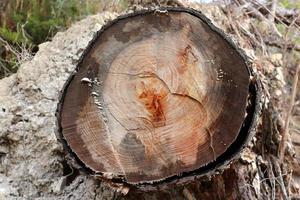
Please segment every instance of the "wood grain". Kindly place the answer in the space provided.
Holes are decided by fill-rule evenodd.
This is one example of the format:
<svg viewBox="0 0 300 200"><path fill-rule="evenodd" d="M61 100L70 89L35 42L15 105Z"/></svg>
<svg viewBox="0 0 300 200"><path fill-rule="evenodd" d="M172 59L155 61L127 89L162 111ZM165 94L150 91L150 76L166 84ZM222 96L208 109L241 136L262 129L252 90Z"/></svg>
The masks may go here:
<svg viewBox="0 0 300 200"><path fill-rule="evenodd" d="M246 115L247 100L249 91L250 75L244 60L234 47L202 19L188 12L169 9L168 13L164 14L150 11L121 18L102 30L84 56L78 67L77 73L71 78L64 90L60 112L60 124L63 137L76 156L90 169L96 173L100 173L107 178L123 177L126 182L131 184L146 183L163 180L169 177L198 169L213 162L224 153L236 139L240 131Z"/></svg>

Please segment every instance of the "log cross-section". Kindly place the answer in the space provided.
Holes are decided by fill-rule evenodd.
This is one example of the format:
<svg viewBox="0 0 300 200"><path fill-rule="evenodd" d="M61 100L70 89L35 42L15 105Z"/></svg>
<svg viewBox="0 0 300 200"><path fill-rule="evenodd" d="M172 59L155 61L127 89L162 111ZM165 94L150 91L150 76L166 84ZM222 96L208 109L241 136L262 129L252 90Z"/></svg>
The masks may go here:
<svg viewBox="0 0 300 200"><path fill-rule="evenodd" d="M102 28L84 53L75 73L70 77L64 89L58 111L58 117L61 138L77 160L93 173L99 174L109 179L120 179L129 184L149 184L174 177L181 179L181 175L193 175L201 169L207 172L217 166L216 162L227 154L229 160L235 152L240 150L245 141L250 137L249 131L244 128L250 126L251 120L245 120L252 109L250 88L251 84L251 75L243 55L224 34L211 24L209 20L199 13L188 9L178 8L166 8L166 12L160 12L153 10L142 11L120 17ZM236 141L241 137L241 141Z"/></svg>

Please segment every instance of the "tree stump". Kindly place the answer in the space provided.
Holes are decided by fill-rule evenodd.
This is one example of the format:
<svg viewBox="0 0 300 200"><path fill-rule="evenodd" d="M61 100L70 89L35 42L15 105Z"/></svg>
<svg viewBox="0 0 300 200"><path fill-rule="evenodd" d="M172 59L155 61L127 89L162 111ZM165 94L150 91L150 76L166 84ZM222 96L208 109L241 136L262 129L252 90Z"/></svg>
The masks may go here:
<svg viewBox="0 0 300 200"><path fill-rule="evenodd" d="M150 187L174 181L187 182L197 176L210 175L236 157L251 137L256 125L256 117L259 110L259 92L243 53L235 46L225 34L217 28L202 14L186 8L164 8L159 10L145 10L122 16L111 22L100 30L84 53L75 73L68 80L63 90L57 113L59 128L59 137L73 157L89 172L104 178L141 187Z"/></svg>

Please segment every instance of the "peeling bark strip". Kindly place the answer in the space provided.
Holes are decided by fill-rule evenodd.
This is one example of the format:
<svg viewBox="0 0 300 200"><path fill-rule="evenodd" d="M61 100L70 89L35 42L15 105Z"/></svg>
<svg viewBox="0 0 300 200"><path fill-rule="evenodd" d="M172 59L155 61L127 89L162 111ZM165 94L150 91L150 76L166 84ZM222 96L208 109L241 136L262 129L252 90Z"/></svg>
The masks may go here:
<svg viewBox="0 0 300 200"><path fill-rule="evenodd" d="M154 10L142 11L120 17L107 25L98 33L85 52L76 72L66 84L58 109L58 119L61 139L79 162L92 172L106 178L131 184L152 185L178 180L191 180L194 176L211 173L222 165L226 165L237 154L249 139L255 125L255 115L258 111L257 103L258 99L256 83L250 80L250 73L243 55L220 30L213 26L207 18L196 11L180 8L163 8L168 12L158 12Z"/></svg>

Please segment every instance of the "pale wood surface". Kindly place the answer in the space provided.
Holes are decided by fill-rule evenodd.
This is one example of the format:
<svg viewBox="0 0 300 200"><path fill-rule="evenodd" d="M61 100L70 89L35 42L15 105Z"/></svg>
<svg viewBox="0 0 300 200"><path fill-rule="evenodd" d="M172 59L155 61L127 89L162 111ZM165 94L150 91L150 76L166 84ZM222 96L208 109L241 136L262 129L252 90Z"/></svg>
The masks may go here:
<svg viewBox="0 0 300 200"><path fill-rule="evenodd" d="M194 170L210 163L226 151L235 140L242 126L246 113L247 100L250 76L243 59L232 46L200 19L188 13L174 11L167 14L155 13L146 13L121 19L110 26L99 36L80 64L77 73L66 88L61 111L61 124L63 136L73 151L84 164L93 171L103 173L107 178L122 177L129 183L141 183L161 180L171 176Z"/></svg>

